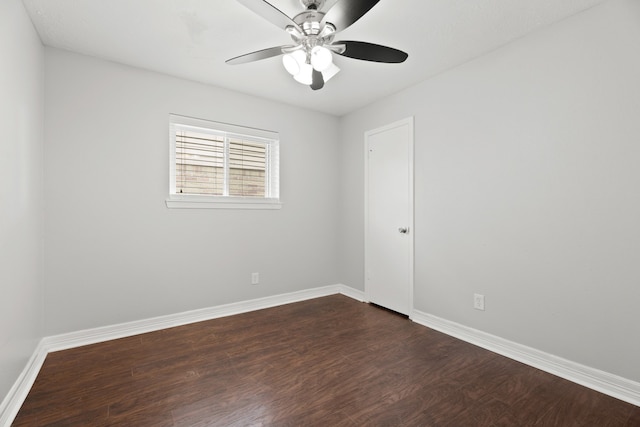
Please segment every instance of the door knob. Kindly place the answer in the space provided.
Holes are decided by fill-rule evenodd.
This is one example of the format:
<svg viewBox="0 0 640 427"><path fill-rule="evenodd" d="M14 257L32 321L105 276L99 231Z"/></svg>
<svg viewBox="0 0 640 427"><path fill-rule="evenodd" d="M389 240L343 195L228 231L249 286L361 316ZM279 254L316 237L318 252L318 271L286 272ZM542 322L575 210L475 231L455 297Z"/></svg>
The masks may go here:
<svg viewBox="0 0 640 427"><path fill-rule="evenodd" d="M408 228L404 227L401 227L397 230L402 234L407 234L408 232Z"/></svg>

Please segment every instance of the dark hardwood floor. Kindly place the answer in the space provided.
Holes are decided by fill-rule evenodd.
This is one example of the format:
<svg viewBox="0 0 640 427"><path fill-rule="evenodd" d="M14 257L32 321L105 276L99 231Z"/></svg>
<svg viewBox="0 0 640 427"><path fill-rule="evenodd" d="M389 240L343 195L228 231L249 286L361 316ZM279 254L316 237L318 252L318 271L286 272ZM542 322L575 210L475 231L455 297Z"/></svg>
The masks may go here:
<svg viewBox="0 0 640 427"><path fill-rule="evenodd" d="M370 426L640 426L640 408L583 387L419 325L391 312L336 295L189 325L49 354L13 425L18 426Z"/></svg>

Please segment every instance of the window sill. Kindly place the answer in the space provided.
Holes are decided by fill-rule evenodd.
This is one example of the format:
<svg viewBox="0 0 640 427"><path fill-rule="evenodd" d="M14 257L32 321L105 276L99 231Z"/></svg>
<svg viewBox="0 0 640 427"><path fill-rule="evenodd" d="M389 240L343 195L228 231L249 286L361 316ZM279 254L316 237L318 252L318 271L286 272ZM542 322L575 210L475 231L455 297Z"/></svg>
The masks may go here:
<svg viewBox="0 0 640 427"><path fill-rule="evenodd" d="M213 197L185 196L170 195L166 202L167 208L190 209L249 209L272 210L281 209L282 203L277 199L263 199L222 197L216 198Z"/></svg>

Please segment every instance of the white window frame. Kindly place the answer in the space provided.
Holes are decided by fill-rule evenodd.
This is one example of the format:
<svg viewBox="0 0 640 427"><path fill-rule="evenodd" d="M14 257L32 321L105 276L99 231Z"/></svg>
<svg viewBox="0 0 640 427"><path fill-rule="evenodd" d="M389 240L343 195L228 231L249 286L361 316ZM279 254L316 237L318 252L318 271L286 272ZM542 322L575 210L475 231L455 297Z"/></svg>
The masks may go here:
<svg viewBox="0 0 640 427"><path fill-rule="evenodd" d="M282 205L279 196L279 134L276 132L216 122L173 114L170 114L169 129L170 150L169 155L170 170L169 195L166 201L167 208L252 209L280 209ZM269 145L267 157L267 172L265 176L267 197L233 197L226 195L197 195L176 193L176 129L187 129L191 128L200 132L209 133L216 135L235 136L247 140L265 143ZM225 165L225 174L228 173Z"/></svg>

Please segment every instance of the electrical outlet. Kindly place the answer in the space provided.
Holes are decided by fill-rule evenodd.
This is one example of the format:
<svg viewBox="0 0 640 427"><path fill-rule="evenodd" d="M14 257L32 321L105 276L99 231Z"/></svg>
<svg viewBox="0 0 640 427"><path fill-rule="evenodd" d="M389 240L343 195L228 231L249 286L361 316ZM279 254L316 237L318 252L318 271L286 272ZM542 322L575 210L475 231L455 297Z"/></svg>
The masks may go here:
<svg viewBox="0 0 640 427"><path fill-rule="evenodd" d="M257 272L253 273L252 272L251 279L251 283L252 285L256 285L259 284L259 273Z"/></svg>
<svg viewBox="0 0 640 427"><path fill-rule="evenodd" d="M484 295L480 294L474 294L474 309L485 311L485 304Z"/></svg>

